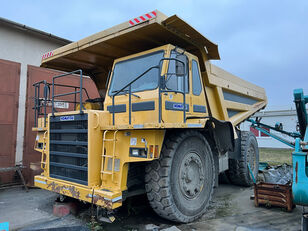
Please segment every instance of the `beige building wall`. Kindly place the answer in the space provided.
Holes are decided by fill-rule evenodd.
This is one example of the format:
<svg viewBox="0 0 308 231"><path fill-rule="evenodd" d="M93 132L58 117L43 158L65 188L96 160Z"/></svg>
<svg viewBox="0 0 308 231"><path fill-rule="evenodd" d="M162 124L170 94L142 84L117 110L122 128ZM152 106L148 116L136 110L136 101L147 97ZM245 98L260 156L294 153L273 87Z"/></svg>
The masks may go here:
<svg viewBox="0 0 308 231"><path fill-rule="evenodd" d="M25 127L25 110L27 86L27 64L38 66L40 65L42 55L47 52L71 42L69 41L23 25L0 18L0 59L12 61L21 63L20 79L19 96L18 115L15 160L16 164L21 164L23 156L24 131Z"/></svg>

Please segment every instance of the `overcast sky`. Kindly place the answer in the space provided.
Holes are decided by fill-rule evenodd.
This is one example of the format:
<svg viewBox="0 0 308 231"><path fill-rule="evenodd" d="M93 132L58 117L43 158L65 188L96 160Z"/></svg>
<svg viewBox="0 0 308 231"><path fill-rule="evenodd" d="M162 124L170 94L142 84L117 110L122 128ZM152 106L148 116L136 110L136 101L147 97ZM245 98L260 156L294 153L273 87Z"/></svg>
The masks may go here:
<svg viewBox="0 0 308 231"><path fill-rule="evenodd" d="M308 0L260 0L254 1L250 0L202 0L198 1L182 0L173 1L169 0L156 1L120 1L116 0L108 1L81 1L58 0L46 1L24 1L10 0L1 2L0 16L53 34L71 40L75 41L153 10L157 9L169 16L176 14L186 21L212 41L218 44L221 60L213 63L242 78L265 88L267 93L270 107L285 106L293 106L293 88L304 88L304 92L308 93Z"/></svg>

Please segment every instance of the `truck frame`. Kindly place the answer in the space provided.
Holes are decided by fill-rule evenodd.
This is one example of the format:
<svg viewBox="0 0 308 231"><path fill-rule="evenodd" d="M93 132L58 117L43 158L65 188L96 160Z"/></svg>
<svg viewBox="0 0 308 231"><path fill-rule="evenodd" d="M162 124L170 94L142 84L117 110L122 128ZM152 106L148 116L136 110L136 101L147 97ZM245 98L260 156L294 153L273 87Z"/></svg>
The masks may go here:
<svg viewBox="0 0 308 231"><path fill-rule="evenodd" d="M237 77L210 63L209 59L220 59L217 46L202 35L176 15L168 17L156 10L149 13L50 52L43 55L41 66L69 72L53 78L52 84L44 81L34 84L36 88L35 105L35 115L38 120L33 130L38 132L34 149L42 153L42 174L35 177L35 186L94 204L108 213L121 206L126 197L146 192L149 202L156 213L167 219L179 222L190 222L200 217L205 212L211 198L214 187L218 185L218 173L225 173L232 183L247 186L252 183L247 166L248 162L255 173L258 169L258 149L256 139L251 132L241 132L237 126L252 115L266 106L267 100L264 89ZM70 74L78 74L80 78L80 86L69 86L76 91L56 95L59 78L64 78ZM83 99L84 90L82 82L87 74L95 83L101 97L97 99ZM74 94L75 111L57 112L54 106L56 99Z"/></svg>

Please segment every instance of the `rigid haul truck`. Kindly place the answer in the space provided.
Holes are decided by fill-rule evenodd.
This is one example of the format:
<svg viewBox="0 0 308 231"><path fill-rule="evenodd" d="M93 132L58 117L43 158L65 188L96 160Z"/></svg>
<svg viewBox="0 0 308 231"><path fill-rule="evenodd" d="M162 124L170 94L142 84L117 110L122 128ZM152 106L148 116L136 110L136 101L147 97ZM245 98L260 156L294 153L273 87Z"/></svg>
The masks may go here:
<svg viewBox="0 0 308 231"><path fill-rule="evenodd" d="M149 201L156 213L167 219L179 222L191 222L204 214L211 198L214 187L218 185L218 175L223 172L234 184L247 186L252 183L247 166L248 162L256 175L258 168L258 149L256 139L251 132L239 131L239 124L267 105L267 99L264 89L237 77L210 63L211 59L215 60L220 59L217 46L176 15L169 17L156 10L50 52L43 55L41 67L69 72L52 78L52 83L42 81L35 84L35 115L37 122L33 130L37 132L35 147L42 155L41 166L43 170L42 174L35 176L35 186L96 205L99 213L110 214L129 196L146 193ZM98 99L87 99L83 85L84 76L90 77L96 85L100 95ZM63 86L59 80L72 74L78 75L80 79L80 86L66 86L69 92L59 94L57 88ZM60 111L54 106L68 96L74 97L67 103L74 103L74 111Z"/></svg>

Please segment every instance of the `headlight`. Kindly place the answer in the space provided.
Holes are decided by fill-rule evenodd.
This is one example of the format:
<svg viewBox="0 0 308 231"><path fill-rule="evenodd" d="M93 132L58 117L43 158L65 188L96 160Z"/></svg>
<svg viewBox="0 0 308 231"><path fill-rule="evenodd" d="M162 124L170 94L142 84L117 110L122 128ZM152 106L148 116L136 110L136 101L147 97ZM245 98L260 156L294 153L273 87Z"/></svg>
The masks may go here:
<svg viewBox="0 0 308 231"><path fill-rule="evenodd" d="M147 158L147 152L145 148L130 148L129 152L131 157L136 157Z"/></svg>

